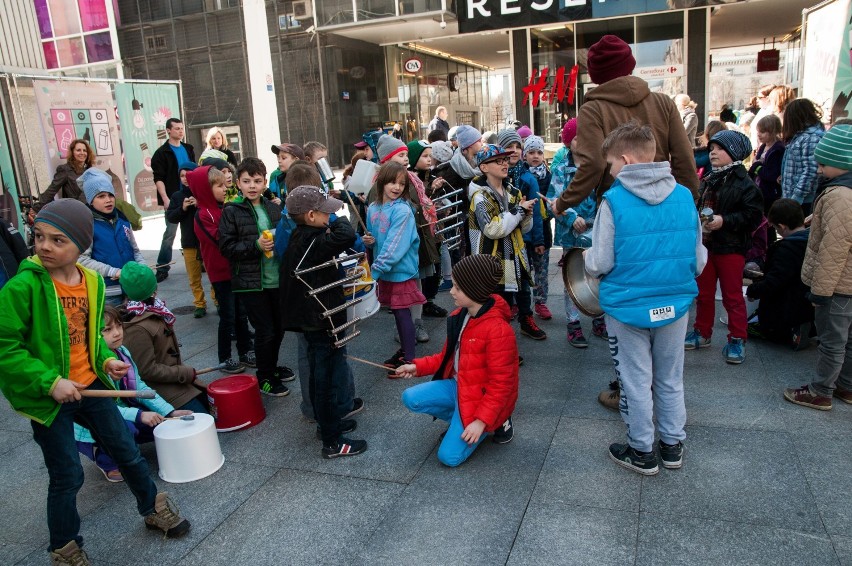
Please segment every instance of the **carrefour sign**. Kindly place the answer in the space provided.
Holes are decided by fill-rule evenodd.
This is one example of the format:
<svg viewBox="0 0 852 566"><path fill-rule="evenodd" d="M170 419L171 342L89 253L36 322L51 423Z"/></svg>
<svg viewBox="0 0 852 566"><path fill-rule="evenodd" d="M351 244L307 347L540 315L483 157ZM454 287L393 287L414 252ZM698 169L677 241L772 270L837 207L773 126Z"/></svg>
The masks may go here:
<svg viewBox="0 0 852 566"><path fill-rule="evenodd" d="M557 24L563 22L639 14L711 6L745 1L747 0L457 0L460 33L470 33L493 30Z"/></svg>

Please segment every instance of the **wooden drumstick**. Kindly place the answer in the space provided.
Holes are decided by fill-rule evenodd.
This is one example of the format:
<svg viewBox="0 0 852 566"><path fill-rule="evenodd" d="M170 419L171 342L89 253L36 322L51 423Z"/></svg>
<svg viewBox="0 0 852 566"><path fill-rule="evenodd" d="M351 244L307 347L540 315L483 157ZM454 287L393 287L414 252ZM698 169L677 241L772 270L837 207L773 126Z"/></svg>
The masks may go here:
<svg viewBox="0 0 852 566"><path fill-rule="evenodd" d="M342 191L346 196L350 203L352 207L352 212L354 213L357 220L365 234L369 234L365 224L361 217L353 200L348 190L344 188Z"/></svg>
<svg viewBox="0 0 852 566"><path fill-rule="evenodd" d="M385 365L376 363L353 356L347 354L345 357L352 360L368 365L387 371L394 369Z"/></svg>
<svg viewBox="0 0 852 566"><path fill-rule="evenodd" d="M152 270L153 269L157 269L172 265L176 263L176 261L171 261L171 262L158 265L150 266Z"/></svg>
<svg viewBox="0 0 852 566"><path fill-rule="evenodd" d="M119 397L124 398L153 399L156 395L155 391L151 390L132 391L128 390L93 390L85 389L80 391L80 395L84 397L111 398Z"/></svg>
<svg viewBox="0 0 852 566"><path fill-rule="evenodd" d="M185 416L169 417L164 417L164 420L173 420L190 421L194 421L195 417L194 415L183 415Z"/></svg>

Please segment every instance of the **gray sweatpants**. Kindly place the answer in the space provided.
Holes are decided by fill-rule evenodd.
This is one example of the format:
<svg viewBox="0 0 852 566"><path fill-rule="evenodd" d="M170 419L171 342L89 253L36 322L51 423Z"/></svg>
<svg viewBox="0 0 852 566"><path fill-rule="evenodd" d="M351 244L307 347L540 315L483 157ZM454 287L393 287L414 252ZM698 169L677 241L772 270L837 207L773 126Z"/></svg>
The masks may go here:
<svg viewBox="0 0 852 566"><path fill-rule="evenodd" d="M619 409L627 428L628 444L638 451L649 452L653 450L654 440L654 427L653 418L655 410L661 440L667 444L675 444L687 438L684 431L686 420L683 385L684 343L689 317L685 315L665 326L652 329L647 329L626 325L607 315L606 321L610 351L614 362L621 393Z"/></svg>

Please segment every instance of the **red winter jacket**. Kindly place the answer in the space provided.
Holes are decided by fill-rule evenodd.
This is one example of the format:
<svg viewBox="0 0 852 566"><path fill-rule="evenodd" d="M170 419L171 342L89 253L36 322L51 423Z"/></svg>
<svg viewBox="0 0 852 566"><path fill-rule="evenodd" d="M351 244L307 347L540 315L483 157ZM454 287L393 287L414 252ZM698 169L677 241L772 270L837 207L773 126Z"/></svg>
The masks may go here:
<svg viewBox="0 0 852 566"><path fill-rule="evenodd" d="M477 315L469 320L462 333L461 328L467 311L459 308L451 314L447 323L447 340L442 351L434 355L414 360L418 376L434 374L434 379L444 379L453 377L455 346L461 339L457 376L459 412L464 428L477 419L484 421L486 431L493 432L509 418L514 410L518 395L518 351L514 332L510 326L511 314L507 303L499 295L493 295Z"/></svg>
<svg viewBox="0 0 852 566"><path fill-rule="evenodd" d="M187 181L190 189L197 202L197 210L194 222L195 232L199 242L199 247L204 265L211 283L231 280L231 273L229 261L221 254L218 246L219 234L219 223L222 213L222 204L217 202L214 198L208 178L208 172L211 166L203 166L187 173Z"/></svg>

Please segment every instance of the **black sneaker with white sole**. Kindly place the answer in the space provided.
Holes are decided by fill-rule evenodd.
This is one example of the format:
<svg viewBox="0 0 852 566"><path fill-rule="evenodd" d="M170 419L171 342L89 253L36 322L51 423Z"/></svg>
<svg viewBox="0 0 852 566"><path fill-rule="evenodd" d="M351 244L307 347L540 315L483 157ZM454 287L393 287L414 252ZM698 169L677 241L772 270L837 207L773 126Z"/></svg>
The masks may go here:
<svg viewBox="0 0 852 566"><path fill-rule="evenodd" d="M656 475L659 471L657 459L653 452L640 452L625 444L614 443L609 446L609 454L610 458L619 465L643 475Z"/></svg>
<svg viewBox="0 0 852 566"><path fill-rule="evenodd" d="M231 374L236 374L244 371L246 367L245 364L235 360L231 358L221 363L220 371Z"/></svg>
<svg viewBox="0 0 852 566"><path fill-rule="evenodd" d="M336 446L323 446L321 454L324 459L332 459L340 457L352 456L360 454L367 450L367 444L366 440L350 439L341 436Z"/></svg>
<svg viewBox="0 0 852 566"><path fill-rule="evenodd" d="M289 395L289 389L276 379L269 380L259 380L259 386L261 393L272 396L279 397L283 397Z"/></svg>
<svg viewBox="0 0 852 566"><path fill-rule="evenodd" d="M343 420L348 419L357 414L361 412L364 408L364 402L362 398L357 398L357 397L353 399L353 406L352 410L342 417Z"/></svg>
<svg viewBox="0 0 852 566"><path fill-rule="evenodd" d="M346 419L341 421L340 434L347 434L352 432L357 429L357 421L350 419ZM318 440L322 440L321 431L320 427L318 425L316 428L316 437Z"/></svg>
<svg viewBox="0 0 852 566"><path fill-rule="evenodd" d="M288 382L292 381L296 379L296 375L294 371L290 368L285 366L278 366L275 371L276 377L282 382Z"/></svg>
<svg viewBox="0 0 852 566"><path fill-rule="evenodd" d="M511 417L509 417L502 425L495 430L492 437L492 441L497 444L508 444L513 438L514 434L514 430Z"/></svg>
<svg viewBox="0 0 852 566"><path fill-rule="evenodd" d="M246 354L239 356L239 362L247 366L252 368L256 368L257 366L256 356L254 351L250 349Z"/></svg>
<svg viewBox="0 0 852 566"><path fill-rule="evenodd" d="M661 462L664 468L671 469L678 469L682 467L683 463L684 446L682 442L672 445L667 444L659 440L659 449Z"/></svg>

